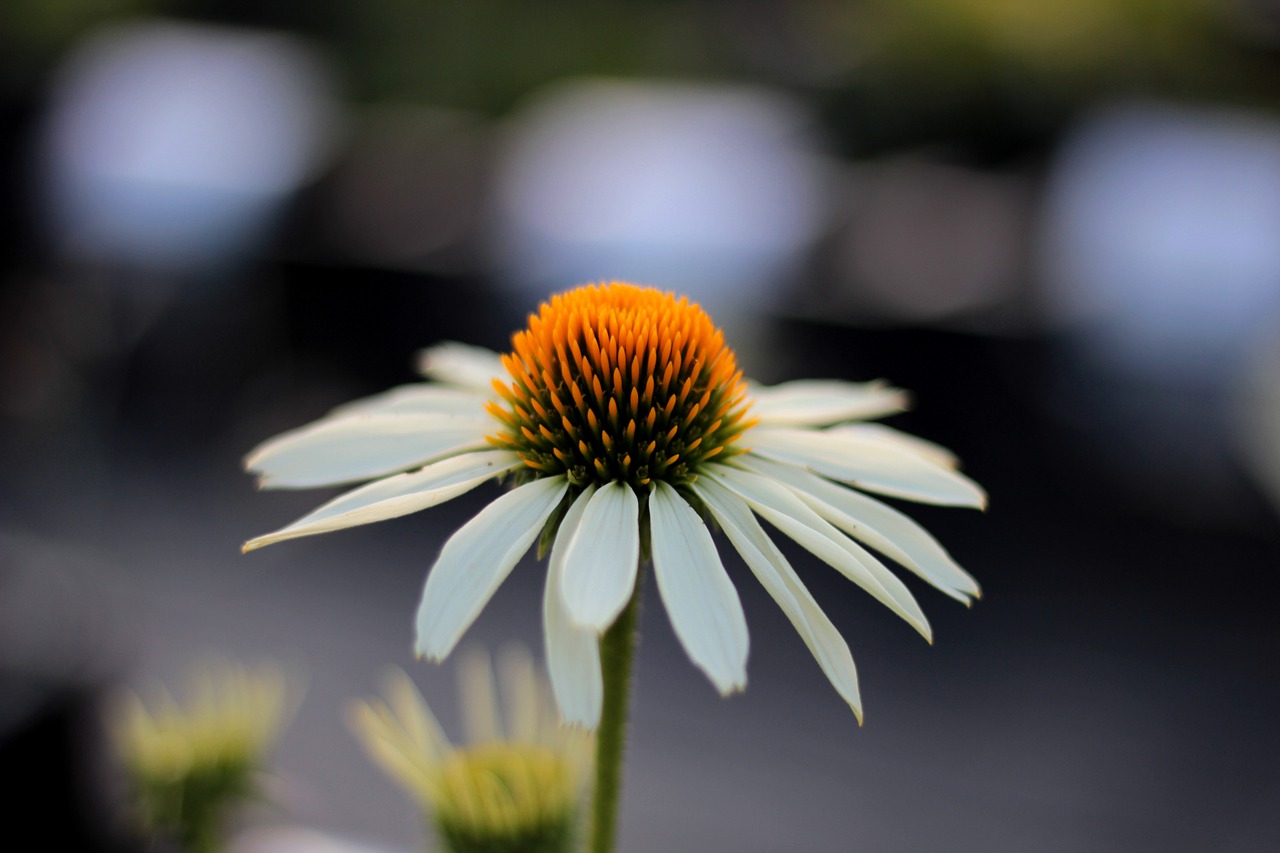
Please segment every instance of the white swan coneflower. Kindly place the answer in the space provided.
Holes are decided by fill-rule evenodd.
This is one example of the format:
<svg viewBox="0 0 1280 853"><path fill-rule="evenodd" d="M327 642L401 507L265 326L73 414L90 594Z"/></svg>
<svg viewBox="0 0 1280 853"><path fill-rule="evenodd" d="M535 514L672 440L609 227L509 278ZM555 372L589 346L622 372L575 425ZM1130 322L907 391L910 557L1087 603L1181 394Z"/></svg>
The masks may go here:
<svg viewBox="0 0 1280 853"><path fill-rule="evenodd" d="M950 596L966 603L980 594L978 585L921 526L867 492L934 504L983 507L985 493L957 470L953 454L934 444L866 420L902 411L905 393L883 384L817 380L763 387L746 384L721 333L699 306L669 293L617 282L585 286L550 298L515 336L508 355L451 343L425 351L421 367L428 380L343 406L318 421L270 440L250 453L245 464L268 488L302 488L372 480L273 533L250 540L245 549L413 513L453 498L493 478L506 478L514 485L451 536L428 574L417 618L417 652L435 660L445 657L535 539L551 549L543 606L547 661L555 696L567 720L594 727L601 717L602 685L598 640L631 600L641 554L650 556L662 600L687 654L724 695L745 687L748 637L744 614L703 518L715 521L800 634L834 687L862 719L856 672L847 645L758 520L762 518L849 578L930 639L929 624L910 591L866 546L886 555Z"/></svg>

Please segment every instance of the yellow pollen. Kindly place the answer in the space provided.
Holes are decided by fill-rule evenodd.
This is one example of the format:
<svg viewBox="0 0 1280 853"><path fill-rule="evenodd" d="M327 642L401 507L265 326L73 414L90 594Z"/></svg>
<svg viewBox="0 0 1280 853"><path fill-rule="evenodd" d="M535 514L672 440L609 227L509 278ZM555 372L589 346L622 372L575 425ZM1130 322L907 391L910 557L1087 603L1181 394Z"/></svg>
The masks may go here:
<svg viewBox="0 0 1280 853"><path fill-rule="evenodd" d="M655 479L677 485L695 480L700 462L733 454L732 443L754 423L746 417L748 403L745 383L722 333L698 305L659 290L617 282L585 286L553 297L530 316L528 328L513 335L512 351L502 357L510 382L497 384L501 400L489 404L489 410L502 426L487 439L494 445L516 451L537 476L564 474L576 486L620 480L639 487Z"/></svg>

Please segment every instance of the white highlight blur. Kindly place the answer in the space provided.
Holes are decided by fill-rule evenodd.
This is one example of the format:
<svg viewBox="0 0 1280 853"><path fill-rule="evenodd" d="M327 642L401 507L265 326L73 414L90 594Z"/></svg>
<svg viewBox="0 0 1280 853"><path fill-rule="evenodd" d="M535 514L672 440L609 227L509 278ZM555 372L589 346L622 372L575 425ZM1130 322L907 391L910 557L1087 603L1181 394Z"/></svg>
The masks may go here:
<svg viewBox="0 0 1280 853"><path fill-rule="evenodd" d="M805 251L825 224L828 205L817 146L808 135L809 121L803 109L781 96L748 89L698 85L593 81L559 85L531 103L515 117L498 175L495 247L510 282L534 291L603 278L627 279L689 294L716 315L758 308L799 272Z"/></svg>
<svg viewBox="0 0 1280 853"><path fill-rule="evenodd" d="M1221 110L1138 105L1112 109L1096 117L1068 140L1050 182L1045 220L1042 261L1053 316L1061 321L1082 322L1097 333L1093 340L1102 356L1140 374L1199 377L1221 374L1280 311L1280 122Z"/></svg>
<svg viewBox="0 0 1280 853"><path fill-rule="evenodd" d="M58 247L74 258L165 267L186 267L249 252L264 240L289 194L313 174L331 145L335 120L328 75L317 57L298 39L269 33L173 23L134 23L101 32L79 47L64 66L54 87L44 152L47 171L46 198Z"/></svg>

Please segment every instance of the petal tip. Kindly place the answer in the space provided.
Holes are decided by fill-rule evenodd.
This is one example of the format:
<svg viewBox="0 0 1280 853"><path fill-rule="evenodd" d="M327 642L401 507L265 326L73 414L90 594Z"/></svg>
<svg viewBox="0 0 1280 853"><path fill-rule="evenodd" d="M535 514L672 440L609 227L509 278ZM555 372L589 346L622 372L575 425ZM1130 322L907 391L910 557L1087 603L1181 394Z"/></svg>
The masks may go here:
<svg viewBox="0 0 1280 853"><path fill-rule="evenodd" d="M420 641L415 645L414 652L415 659L420 660L425 660L430 663L437 664L442 663L448 652L441 654L439 650L428 648Z"/></svg>
<svg viewBox="0 0 1280 853"><path fill-rule="evenodd" d="M591 733L595 731L599 724L599 715L598 711L594 717L588 714L575 714L565 713L562 725L567 728L584 732Z"/></svg>
<svg viewBox="0 0 1280 853"><path fill-rule="evenodd" d="M727 684L716 684L717 689L722 698L728 698L739 693L745 692L746 686L746 677L744 675Z"/></svg>

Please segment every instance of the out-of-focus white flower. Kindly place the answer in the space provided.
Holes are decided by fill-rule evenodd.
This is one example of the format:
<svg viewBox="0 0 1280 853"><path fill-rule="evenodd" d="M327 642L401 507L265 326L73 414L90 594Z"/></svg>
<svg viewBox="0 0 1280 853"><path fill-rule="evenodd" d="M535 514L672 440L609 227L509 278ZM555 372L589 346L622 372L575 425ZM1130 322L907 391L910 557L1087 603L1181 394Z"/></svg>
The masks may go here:
<svg viewBox="0 0 1280 853"><path fill-rule="evenodd" d="M464 747L453 746L409 677L397 668L389 671L383 687L384 697L353 703L348 721L372 761L404 788L430 815L447 848L458 853L481 850L571 851L582 793L590 765L592 737L581 728L562 726L546 684L536 676L528 653L513 647L501 661L505 715L499 710L489 656L478 651L465 657L459 670L462 716L468 726L470 743Z"/></svg>
<svg viewBox="0 0 1280 853"><path fill-rule="evenodd" d="M236 663L218 660L193 671L187 704L179 705L163 687L155 687L156 697L149 707L135 691L121 693L112 723L114 741L135 790L140 817L149 831L171 836L186 850L209 849L222 832L225 813L234 803L257 795L257 776L291 709L288 682L278 667L267 663L252 670Z"/></svg>

